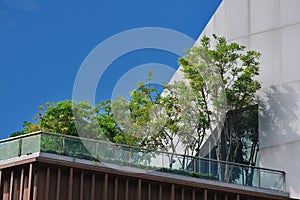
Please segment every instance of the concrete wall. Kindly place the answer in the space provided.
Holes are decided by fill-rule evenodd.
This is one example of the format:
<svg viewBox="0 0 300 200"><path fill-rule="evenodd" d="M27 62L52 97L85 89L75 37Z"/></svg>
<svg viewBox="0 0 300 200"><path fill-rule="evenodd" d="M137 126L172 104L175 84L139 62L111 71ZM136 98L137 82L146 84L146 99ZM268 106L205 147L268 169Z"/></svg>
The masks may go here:
<svg viewBox="0 0 300 200"><path fill-rule="evenodd" d="M293 198L300 198L300 156L296 155L300 152L300 65L299 63L300 53L299 49L300 45L300 0L223 0L223 1L213 16L199 38L204 35L210 36L214 33L218 35L224 36L230 41L234 41L245 45L250 49L254 49L262 53L261 62L261 70L259 79L262 83L262 88L258 95L260 99L259 105L261 109L259 120L260 148L260 166L265 167L279 169L287 172L286 178L287 190ZM182 75L179 73L174 76L174 79L181 79Z"/></svg>

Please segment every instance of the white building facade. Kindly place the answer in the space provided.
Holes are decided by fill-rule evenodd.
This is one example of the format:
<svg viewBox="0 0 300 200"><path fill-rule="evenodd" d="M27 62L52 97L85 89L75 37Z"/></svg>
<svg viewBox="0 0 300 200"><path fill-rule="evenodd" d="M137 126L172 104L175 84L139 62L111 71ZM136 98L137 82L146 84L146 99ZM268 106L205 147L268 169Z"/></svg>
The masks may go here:
<svg viewBox="0 0 300 200"><path fill-rule="evenodd" d="M200 38L204 35L210 36L214 33L220 36L224 36L230 42L236 42L245 45L247 48L259 51L262 55L260 60L261 62L261 68L259 79L262 84L262 89L258 92L259 102L259 124L260 160L259 165L262 167L278 169L286 172L286 191L290 193L291 198L300 198L300 60L300 0L223 0L219 7L201 34L196 44L199 42ZM173 80L183 79L180 72L174 75Z"/></svg>

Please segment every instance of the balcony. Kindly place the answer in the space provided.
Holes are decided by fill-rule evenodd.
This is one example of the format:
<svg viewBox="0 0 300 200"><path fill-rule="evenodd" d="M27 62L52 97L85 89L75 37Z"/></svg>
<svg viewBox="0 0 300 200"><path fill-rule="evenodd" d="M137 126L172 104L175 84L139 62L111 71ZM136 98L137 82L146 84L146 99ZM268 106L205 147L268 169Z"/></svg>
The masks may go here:
<svg viewBox="0 0 300 200"><path fill-rule="evenodd" d="M272 191L285 192L285 172L277 170L256 167L197 157L188 156L179 154L173 154L168 152L156 151L150 151L146 149L90 139L44 132L37 132L30 134L6 139L0 141L0 165L10 161L15 161L19 159L29 157L35 154L53 155L56 159L69 160L76 160L82 162L87 162L93 165L111 168L119 168L141 169L145 173L162 172L195 178L206 179L232 184L240 185L254 188L265 189Z"/></svg>

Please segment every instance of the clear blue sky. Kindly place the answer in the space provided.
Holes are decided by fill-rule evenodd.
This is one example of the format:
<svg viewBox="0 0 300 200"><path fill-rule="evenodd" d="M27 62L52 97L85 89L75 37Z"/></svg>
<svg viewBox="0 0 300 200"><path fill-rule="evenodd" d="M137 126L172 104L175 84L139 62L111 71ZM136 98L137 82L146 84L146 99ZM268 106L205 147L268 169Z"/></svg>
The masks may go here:
<svg viewBox="0 0 300 200"><path fill-rule="evenodd" d="M176 30L196 39L218 6L221 0L189 0L185 1L169 0L153 0L149 1L137 0L100 0L76 1L4 0L0 0L0 89L1 93L0 104L0 139L5 138L12 132L20 130L23 121L30 121L36 113L39 106L48 101L55 102L72 98L72 91L76 74L81 64L90 51L101 42L113 35L129 29L144 27L161 27ZM97 96L103 94L96 100L105 100L107 95L123 72L121 68L125 66L126 70L137 65L154 62L163 64L177 68L177 56L162 51L148 50L134 52L124 56L114 62L107 72L106 79L101 80L103 87L97 90Z"/></svg>

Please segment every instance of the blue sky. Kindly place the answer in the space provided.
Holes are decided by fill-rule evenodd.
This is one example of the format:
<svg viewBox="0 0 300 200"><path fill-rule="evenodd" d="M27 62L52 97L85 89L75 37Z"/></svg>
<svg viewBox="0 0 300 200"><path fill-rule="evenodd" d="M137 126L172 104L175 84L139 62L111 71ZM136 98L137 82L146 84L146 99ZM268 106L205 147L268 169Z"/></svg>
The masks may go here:
<svg viewBox="0 0 300 200"><path fill-rule="evenodd" d="M75 78L80 65L89 53L93 49L100 43L110 37L123 31L135 28L148 27L162 27L178 31L196 39L218 6L221 0L190 0L186 1L156 0L149 1L135 0L105 0L73 1L7 0L0 0L0 89L1 93L0 104L0 139L5 138L12 132L20 130L23 121L30 121L36 113L39 106L48 101L55 102L72 98L72 91ZM176 68L178 56L171 53L156 50L147 49L133 52L120 57L108 68L103 79L100 80L96 95L97 101L108 99L114 84L122 75L132 67L146 63L161 63Z"/></svg>

